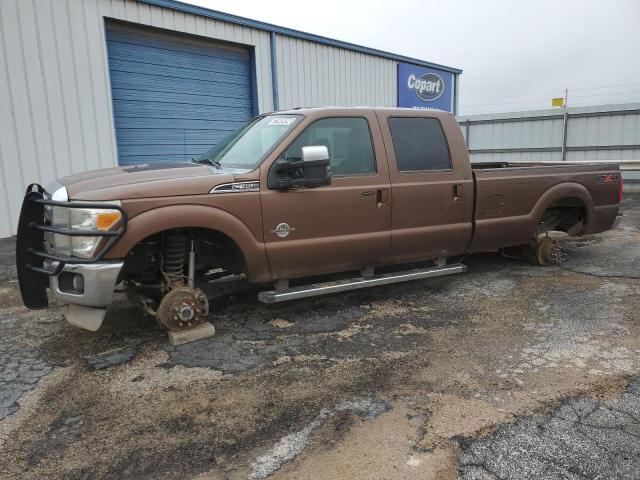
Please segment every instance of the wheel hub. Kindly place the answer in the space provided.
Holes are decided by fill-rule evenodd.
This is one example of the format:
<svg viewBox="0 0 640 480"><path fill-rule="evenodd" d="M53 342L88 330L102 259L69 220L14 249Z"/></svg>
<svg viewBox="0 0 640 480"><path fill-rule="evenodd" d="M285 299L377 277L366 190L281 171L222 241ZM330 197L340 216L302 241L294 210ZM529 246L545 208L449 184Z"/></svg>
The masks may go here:
<svg viewBox="0 0 640 480"><path fill-rule="evenodd" d="M538 241L537 248L537 260L538 264L543 266L550 265L555 263L555 253L557 246L557 242L553 238L549 237L544 237Z"/></svg>
<svg viewBox="0 0 640 480"><path fill-rule="evenodd" d="M207 320L209 305L206 295L200 290L187 287L178 287L168 292L161 301L156 315L159 322L169 330L174 331L189 329Z"/></svg>
<svg viewBox="0 0 640 480"><path fill-rule="evenodd" d="M179 310L178 315L181 320L187 322L191 320L194 317L195 313L194 309L190 305L184 304Z"/></svg>

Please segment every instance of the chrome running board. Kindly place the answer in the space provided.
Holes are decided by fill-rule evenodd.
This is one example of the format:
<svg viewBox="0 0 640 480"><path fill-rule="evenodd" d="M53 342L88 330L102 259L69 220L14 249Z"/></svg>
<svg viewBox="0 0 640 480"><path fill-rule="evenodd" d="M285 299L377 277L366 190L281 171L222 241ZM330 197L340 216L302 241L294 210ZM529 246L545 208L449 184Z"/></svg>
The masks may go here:
<svg viewBox="0 0 640 480"><path fill-rule="evenodd" d="M466 272L467 267L465 265L458 263L449 265L428 268L414 269L406 271L383 274L365 278L361 277L331 282L321 283L289 288L285 288L267 291L258 293L258 300L265 303L273 303L333 293L396 283Z"/></svg>

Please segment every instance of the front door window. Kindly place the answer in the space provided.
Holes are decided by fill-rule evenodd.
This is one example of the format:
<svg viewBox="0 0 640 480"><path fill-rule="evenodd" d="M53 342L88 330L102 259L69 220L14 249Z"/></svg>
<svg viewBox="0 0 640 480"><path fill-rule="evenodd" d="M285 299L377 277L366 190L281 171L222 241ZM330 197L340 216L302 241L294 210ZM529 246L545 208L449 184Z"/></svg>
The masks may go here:
<svg viewBox="0 0 640 480"><path fill-rule="evenodd" d="M329 118L318 120L308 127L289 147L284 154L285 159L300 159L302 155L302 147L322 145L327 147L331 161L331 168L333 177L347 176L370 175L376 173L375 157L368 123L365 118L353 117L346 117L342 118Z"/></svg>

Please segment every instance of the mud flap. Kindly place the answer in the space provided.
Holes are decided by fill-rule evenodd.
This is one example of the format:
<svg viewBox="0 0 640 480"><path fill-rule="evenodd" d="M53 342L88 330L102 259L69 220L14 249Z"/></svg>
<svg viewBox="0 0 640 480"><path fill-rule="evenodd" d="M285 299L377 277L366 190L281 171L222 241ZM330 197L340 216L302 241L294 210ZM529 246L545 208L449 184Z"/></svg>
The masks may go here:
<svg viewBox="0 0 640 480"><path fill-rule="evenodd" d="M68 323L86 330L94 332L101 328L107 309L106 308L92 307L76 304L62 305L60 309Z"/></svg>

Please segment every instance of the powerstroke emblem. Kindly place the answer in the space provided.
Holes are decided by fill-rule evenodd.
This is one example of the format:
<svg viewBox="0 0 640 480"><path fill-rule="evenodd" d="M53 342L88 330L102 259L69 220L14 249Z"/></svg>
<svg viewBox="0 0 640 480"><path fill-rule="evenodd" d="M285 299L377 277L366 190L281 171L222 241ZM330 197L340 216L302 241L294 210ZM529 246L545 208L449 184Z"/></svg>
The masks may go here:
<svg viewBox="0 0 640 480"><path fill-rule="evenodd" d="M602 175L598 176L597 183L603 185L607 185L618 184L618 175L610 174L608 175Z"/></svg>
<svg viewBox="0 0 640 480"><path fill-rule="evenodd" d="M271 233L275 233L279 238L286 238L292 231L296 231L294 227L290 227L287 223L279 223L272 231L271 229Z"/></svg>
<svg viewBox="0 0 640 480"><path fill-rule="evenodd" d="M219 185L213 188L210 193L217 194L230 193L253 192L259 192L260 188L260 183L257 181L247 181L245 182L239 182L224 184Z"/></svg>
<svg viewBox="0 0 640 480"><path fill-rule="evenodd" d="M425 101L431 102L439 98L444 94L445 88L445 83L441 76L432 72L428 72L418 77L414 74L409 75L407 82L407 86L410 90L414 91L419 98Z"/></svg>

